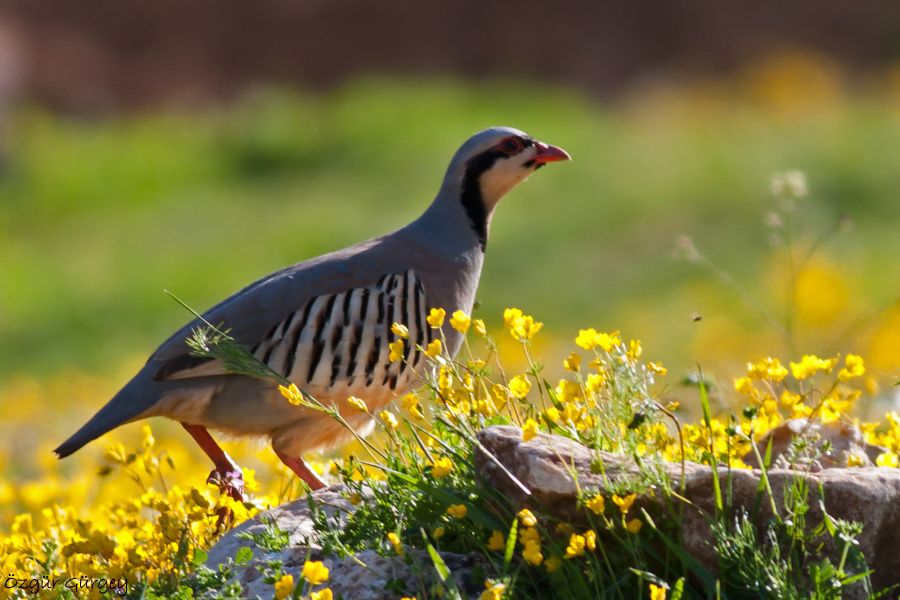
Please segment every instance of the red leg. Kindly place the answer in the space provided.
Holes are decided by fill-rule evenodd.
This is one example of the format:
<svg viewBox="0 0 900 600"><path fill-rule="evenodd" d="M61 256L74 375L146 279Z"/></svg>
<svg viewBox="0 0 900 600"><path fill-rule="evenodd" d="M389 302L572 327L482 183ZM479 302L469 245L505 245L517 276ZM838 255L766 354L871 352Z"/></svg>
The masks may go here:
<svg viewBox="0 0 900 600"><path fill-rule="evenodd" d="M215 469L210 473L207 482L217 485L223 493L227 494L236 500L242 501L244 485L241 468L221 449L204 426L182 423L183 427L187 430L215 465Z"/></svg>
<svg viewBox="0 0 900 600"><path fill-rule="evenodd" d="M287 466L298 476L309 485L312 490L316 490L326 487L326 483L300 458L287 455L275 450L276 454L283 463Z"/></svg>

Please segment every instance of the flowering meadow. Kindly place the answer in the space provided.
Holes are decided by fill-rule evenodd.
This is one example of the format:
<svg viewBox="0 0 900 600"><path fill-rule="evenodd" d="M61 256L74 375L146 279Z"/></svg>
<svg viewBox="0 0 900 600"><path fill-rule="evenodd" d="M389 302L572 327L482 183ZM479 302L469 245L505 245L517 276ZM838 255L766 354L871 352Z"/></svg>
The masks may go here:
<svg viewBox="0 0 900 600"><path fill-rule="evenodd" d="M651 551L654 535L668 535L672 526L635 507L635 495L652 490L677 503L670 482L660 475L659 462L689 460L744 469L754 442L789 418L858 423L868 441L883 448L876 461L882 468L900 467L900 414L888 413L879 421L861 423L852 417L854 405L867 393L865 358L855 355L787 358L765 357L752 362L732 381L738 412L692 420L665 393L666 366L646 360L643 345L617 331L579 330L563 363L564 376L548 383L531 344L542 332L542 323L516 308L504 310L502 334L517 342L529 367L522 372L507 372L497 358L497 343L482 320L434 308L428 320L435 329L447 324L468 335L463 355L454 359L443 353L440 338L425 349L432 362L421 389L372 414L381 435L361 440L322 470L327 478L345 483L347 497L361 504L344 533L322 530L325 548L335 552L350 552L372 546L382 553L403 555L406 546L484 554L488 565L482 598L542 597L541 589L555 589L553 597L648 597L654 600L704 592L677 561L667 562ZM51 466L32 482L2 487L5 508L0 553L7 578L3 597L113 597L120 592L135 597L190 597L201 593L240 597L239 588L227 584L227 571L213 573L201 566L208 548L226 528L298 495L298 488L273 461L264 463L265 478L245 468L248 496L242 503L201 484L206 467L185 455L180 441L157 442L149 425L142 425L140 445L108 444L98 465L80 464L82 471L65 484ZM512 423L521 427L524 441L546 432L566 436L595 449L639 458L642 476L607 497L585 490L581 501L588 525L578 527L506 505L478 484L471 465L476 432L487 425ZM326 566L310 560L298 574L270 564L273 598L332 598ZM821 586L839 590L843 581L864 572L852 554ZM288 385L281 388L286 401L341 415ZM405 590L411 597L455 597L451 579L443 589ZM801 590L802 573L788 573L783 591ZM341 412L370 411L362 399L351 398ZM754 581L731 582L731 593L753 590ZM394 345L412 344L397 323ZM361 501L371 486L383 486L375 500ZM846 466L861 466L865 457L849 457ZM698 404L706 393L701 379ZM249 557L235 556L236 566ZM79 489L84 481L95 489Z"/></svg>
<svg viewBox="0 0 900 600"><path fill-rule="evenodd" d="M516 307L503 310L503 325L492 334L483 319L435 307L426 320L437 332L448 326L466 335L461 357L447 356L441 336L422 349L431 362L419 386L386 408L371 411L363 399L350 397L342 407L324 406L285 380L280 381L284 401L327 413L349 428L346 416L366 412L380 431L369 440L362 436L327 463L312 457L314 467L326 478L344 483L346 496L359 507L342 533L323 526L319 533L325 550L340 555L367 549L404 556L406 547L426 548L443 583L435 588L393 590L408 597L460 597L440 558L440 550L482 554L486 563L484 599L549 596L581 598L642 596L659 599L760 592L761 581L777 597L840 597L843 586L868 580L865 558L854 548L854 524L838 522L831 533L845 548L839 565L820 555L771 555L779 545L803 548L809 533L802 528L781 527L778 507L768 543L758 545L750 530L711 514L716 549L725 565L735 546L757 554L759 567L722 580L700 571L678 549L678 522L635 506L637 494L653 494L676 506L681 500L661 464L688 461L748 470L748 461L764 465L757 442L788 420L806 420L795 446L817 453L815 423L857 425L866 441L880 449L874 463L883 468L900 468L900 414L889 411L878 420L860 421L856 407L895 382L868 373L865 358L857 354L766 356L751 361L718 396L727 395L731 409L714 415L710 405L711 383L700 370L682 386L669 384L667 366L646 358L642 343L617 331L580 328L561 359L544 366L534 345L546 332L541 322ZM237 459L255 467L243 469L248 494L242 503L201 484L207 465L176 436L158 440L150 424L143 424L139 440L107 441L101 456L86 454L62 466L50 457L49 447L15 431L15 440L34 449L31 463L0 454L3 471L14 475L0 482L0 559L6 574L3 597L193 597L197 595L241 597L230 571L252 559L244 553L215 573L203 565L208 549L229 527L306 493L270 452L238 451ZM597 451L632 457L641 475L607 495L582 489L583 522L577 526L513 507L477 479L473 465L477 431L494 424L516 424L525 442L544 432L565 436ZM3 399L21 422L34 418L61 393L71 402L87 402L108 383L69 377L44 385L8 386ZM272 563L265 572L275 598L329 599L328 568L310 560L298 574ZM222 332L198 331L190 342L199 353L231 353L236 372L265 377L255 360ZM789 173L773 181L773 191L787 211L807 193L802 175ZM403 360L405 347L412 342L404 325L395 323L390 360ZM687 258L716 268L688 241L680 243ZM849 454L842 461L850 468L868 464L869 456ZM798 460L795 469L810 469L809 461ZM667 551L659 553L658 539L666 540Z"/></svg>

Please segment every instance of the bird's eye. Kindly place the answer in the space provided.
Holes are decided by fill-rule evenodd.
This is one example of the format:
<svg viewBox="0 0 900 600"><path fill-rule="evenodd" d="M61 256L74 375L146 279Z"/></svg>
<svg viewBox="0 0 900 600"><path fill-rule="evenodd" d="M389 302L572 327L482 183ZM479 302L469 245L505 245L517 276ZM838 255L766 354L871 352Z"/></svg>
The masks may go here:
<svg viewBox="0 0 900 600"><path fill-rule="evenodd" d="M523 149L523 143L518 137L510 137L501 142L498 147L500 151L501 151L507 155L511 156L518 153Z"/></svg>

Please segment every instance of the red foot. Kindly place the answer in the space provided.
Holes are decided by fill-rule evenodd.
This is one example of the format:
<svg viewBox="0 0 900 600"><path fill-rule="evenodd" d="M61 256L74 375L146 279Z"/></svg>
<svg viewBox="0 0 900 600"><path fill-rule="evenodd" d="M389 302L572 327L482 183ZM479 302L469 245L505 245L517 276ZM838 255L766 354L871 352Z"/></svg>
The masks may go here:
<svg viewBox="0 0 900 600"><path fill-rule="evenodd" d="M326 487L326 483L300 458L287 455L275 450L276 454L283 463L290 468L297 475L313 490L317 490Z"/></svg>
<svg viewBox="0 0 900 600"><path fill-rule="evenodd" d="M234 462L218 445L203 426L183 423L183 427L188 431L214 463L216 468L208 476L207 482L218 486L221 493L226 495L239 502L243 501L244 483L241 469ZM217 511L217 530L221 531L231 524L234 516L230 508L222 506Z"/></svg>

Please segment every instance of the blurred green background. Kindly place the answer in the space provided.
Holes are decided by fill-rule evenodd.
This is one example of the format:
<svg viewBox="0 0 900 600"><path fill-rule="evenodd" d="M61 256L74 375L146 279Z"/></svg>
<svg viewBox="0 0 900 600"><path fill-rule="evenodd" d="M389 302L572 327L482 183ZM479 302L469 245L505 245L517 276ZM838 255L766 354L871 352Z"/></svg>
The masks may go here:
<svg viewBox="0 0 900 600"><path fill-rule="evenodd" d="M592 75L589 54L577 76L534 66L506 77L474 67L421 69L337 65L343 76L239 81L223 95L166 89L166 99L140 95L143 88L47 74L46 56L36 63L39 85L8 103L2 120L5 146L0 191L0 378L45 377L72 369L98 374L120 372L123 363L135 365L188 316L161 290L169 289L200 310L254 279L285 265L392 230L417 216L432 199L451 154L468 135L489 125L511 125L567 149L575 160L543 170L502 202L493 224L477 314L497 326L504 307L517 305L546 323L541 335L548 357L563 354L580 327L615 329L643 341L647 358L664 361L679 376L700 364L726 375L761 354L860 352L870 359L871 373L887 382L900 363L900 64L892 54L866 57L866 71L820 50L767 48L697 74L673 64L661 74L643 66L629 83ZM781 322L789 307L786 249L771 242L765 215L778 209L768 186L772 175L790 169L805 171L810 190L792 218L800 248L833 229L795 283L796 333L791 344L766 325L751 303ZM733 288L703 266L672 255L677 237L686 236L733 279ZM19 3L20 23L36 26L39 10Z"/></svg>

